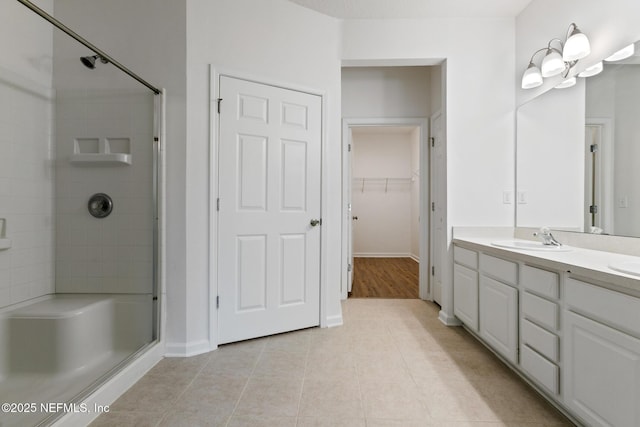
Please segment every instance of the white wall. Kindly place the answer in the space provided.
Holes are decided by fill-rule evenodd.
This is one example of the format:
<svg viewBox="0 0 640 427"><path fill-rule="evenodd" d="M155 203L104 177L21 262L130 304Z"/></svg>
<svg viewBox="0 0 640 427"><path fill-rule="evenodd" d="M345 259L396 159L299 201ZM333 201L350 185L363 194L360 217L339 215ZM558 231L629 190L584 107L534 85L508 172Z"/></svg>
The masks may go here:
<svg viewBox="0 0 640 427"><path fill-rule="evenodd" d="M406 257L412 254L413 207L412 192L413 141L412 134L406 130L402 133L378 132L374 130L368 132L354 132L352 139L352 166L353 180L352 203L352 215L357 216L359 220L353 222L354 256L359 257L375 256Z"/></svg>
<svg viewBox="0 0 640 427"><path fill-rule="evenodd" d="M428 117L431 113L431 69L436 67L428 67L417 66L413 67L342 67L342 116L346 118L387 118L410 117Z"/></svg>
<svg viewBox="0 0 640 427"><path fill-rule="evenodd" d="M560 2L552 0L534 0L516 17L516 48L515 67L517 91L517 104L521 104L554 86L562 80L561 76L545 80L544 86L529 90L520 89L520 85L522 74L528 65L531 55L538 49L545 47L550 39L555 38L565 39L567 29L572 22L577 24L581 31L588 36L591 46L591 54L579 62L574 71L578 72L640 38L640 27L637 20L640 15L640 2L633 0L567 0ZM537 56L536 63L540 63L541 58Z"/></svg>
<svg viewBox="0 0 640 427"><path fill-rule="evenodd" d="M216 260L216 253L209 254L209 217L216 212L209 212L209 176L217 177L217 170L209 170L210 130L210 65L254 76L258 80L297 85L325 92L324 118L323 197L323 240L332 243L323 247L322 279L328 287L324 295L327 310L322 316L322 323L341 323L340 294L341 256L339 243L341 239L341 191L340 92L340 22L283 0L266 1L258 0L189 0L187 4L188 134L186 167L188 171L186 191L188 221L186 230L188 267L185 278L190 285L185 304L181 308L187 315L188 333L184 336L172 335L171 339L176 352L194 353L201 350L209 337L207 319L209 312L209 277L215 278L215 271L209 271L209 260ZM214 323L212 327L214 333L218 325Z"/></svg>
<svg viewBox="0 0 640 427"><path fill-rule="evenodd" d="M410 221L411 227L410 233L411 237L411 248L410 253L414 259L419 260L420 256L419 240L420 234L419 235L421 221L420 214L420 182L420 174L428 174L428 166L425 165L425 170L420 172L420 139L421 133L419 128L415 128L410 136L411 154L411 217ZM425 221L425 227L427 227L427 222Z"/></svg>
<svg viewBox="0 0 640 427"><path fill-rule="evenodd" d="M468 19L443 18L438 19L390 20L349 20L343 22L343 59L354 61L361 60L446 59L447 195L447 230L454 226L508 226L513 225L513 205L502 204L502 190L513 188L514 172L514 113L515 81L514 77L515 23L513 19L503 18ZM443 317L452 318L451 258L444 256Z"/></svg>
<svg viewBox="0 0 640 427"><path fill-rule="evenodd" d="M6 237L12 240L12 248L0 251L0 308L5 306L54 292L54 228L53 200L54 170L54 148L52 134L52 96L51 85L52 31L51 27L22 5L14 1L0 3L0 102L0 218L6 219ZM51 0L33 2L46 10L51 11L53 5Z"/></svg>

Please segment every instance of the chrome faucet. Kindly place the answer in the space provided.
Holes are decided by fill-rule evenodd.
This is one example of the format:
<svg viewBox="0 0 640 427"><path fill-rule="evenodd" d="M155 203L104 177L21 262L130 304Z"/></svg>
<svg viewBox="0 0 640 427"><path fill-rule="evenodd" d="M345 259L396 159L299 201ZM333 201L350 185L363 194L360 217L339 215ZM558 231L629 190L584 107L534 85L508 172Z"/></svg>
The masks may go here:
<svg viewBox="0 0 640 427"><path fill-rule="evenodd" d="M562 246L562 244L556 240L552 234L551 233L549 228L547 227L543 227L541 228L540 228L539 232L535 232L534 231L533 236L539 237L542 241L543 245L554 246Z"/></svg>

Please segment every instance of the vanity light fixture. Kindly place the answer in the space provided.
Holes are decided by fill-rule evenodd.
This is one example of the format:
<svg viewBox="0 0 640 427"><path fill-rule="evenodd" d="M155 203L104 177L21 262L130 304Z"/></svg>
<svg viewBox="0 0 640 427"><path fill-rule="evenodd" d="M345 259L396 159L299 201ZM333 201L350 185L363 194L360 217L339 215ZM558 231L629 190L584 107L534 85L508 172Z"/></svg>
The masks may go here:
<svg viewBox="0 0 640 427"><path fill-rule="evenodd" d="M584 58L590 54L591 50L589 40L578 28L574 22L569 27L563 51L563 58L565 62L577 61Z"/></svg>
<svg viewBox="0 0 640 427"><path fill-rule="evenodd" d="M554 87L557 89L562 89L571 87L575 85L576 83L576 77L572 77L565 80L559 84Z"/></svg>
<svg viewBox="0 0 640 427"><path fill-rule="evenodd" d="M599 62L587 68L583 71L578 74L579 77L583 77L584 78L594 76L598 74L603 71L603 63L604 62L600 61Z"/></svg>
<svg viewBox="0 0 640 427"><path fill-rule="evenodd" d="M523 75L521 85L522 89L530 89L542 85L544 78L552 77L561 74L566 78L571 70L579 60L587 56L590 52L590 45L588 39L578 28L574 22L568 28L564 44L560 39L554 38L549 41L546 48L539 49L532 55L528 66ZM535 64L535 57L541 52L545 52L540 68ZM559 47L559 49L551 45L556 41Z"/></svg>
<svg viewBox="0 0 640 427"><path fill-rule="evenodd" d="M616 52L610 56L606 58L605 57L605 61L610 62L619 61L627 58L631 56L635 53L635 44L633 43Z"/></svg>

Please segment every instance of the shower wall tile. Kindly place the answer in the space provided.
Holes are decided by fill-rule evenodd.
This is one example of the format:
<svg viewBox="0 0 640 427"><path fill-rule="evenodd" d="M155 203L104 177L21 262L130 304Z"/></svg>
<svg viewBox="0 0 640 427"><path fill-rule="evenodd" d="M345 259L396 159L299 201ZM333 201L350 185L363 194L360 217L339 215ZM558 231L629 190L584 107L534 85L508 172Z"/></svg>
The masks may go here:
<svg viewBox="0 0 640 427"><path fill-rule="evenodd" d="M153 200L152 196L153 98L149 93L129 92L66 91L57 93L56 106L56 159L56 230L56 292L147 293L152 292L153 266ZM87 165L71 165L68 160L73 151L75 138L129 138L133 165L127 166ZM113 199L114 207L111 215L102 219L93 218L87 211L87 203L90 196L99 192L106 193Z"/></svg>
<svg viewBox="0 0 640 427"><path fill-rule="evenodd" d="M0 85L0 218L6 218L6 237L12 240L12 248L0 251L0 308L54 292L54 267L53 262L54 222L53 202L55 173L52 130L53 120L51 91L3 69Z"/></svg>

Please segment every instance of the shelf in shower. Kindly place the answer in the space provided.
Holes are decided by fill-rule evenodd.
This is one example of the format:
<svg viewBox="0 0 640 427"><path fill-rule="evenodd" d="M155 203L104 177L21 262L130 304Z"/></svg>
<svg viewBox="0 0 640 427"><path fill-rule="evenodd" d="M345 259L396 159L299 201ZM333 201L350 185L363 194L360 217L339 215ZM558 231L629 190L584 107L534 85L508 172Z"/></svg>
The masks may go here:
<svg viewBox="0 0 640 427"><path fill-rule="evenodd" d="M71 163L84 164L122 164L131 165L131 154L119 153L77 153L71 155L69 160Z"/></svg>
<svg viewBox="0 0 640 427"><path fill-rule="evenodd" d="M117 138L96 138L76 138L74 141L74 148L69 160L72 164L99 165L132 165L131 147L131 143L130 139L125 137Z"/></svg>

